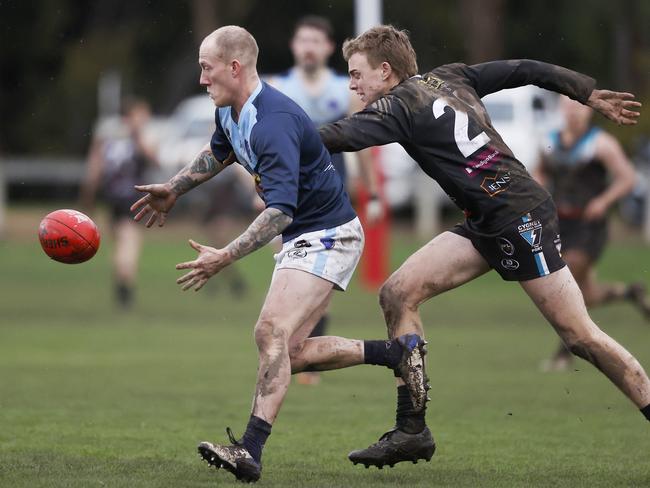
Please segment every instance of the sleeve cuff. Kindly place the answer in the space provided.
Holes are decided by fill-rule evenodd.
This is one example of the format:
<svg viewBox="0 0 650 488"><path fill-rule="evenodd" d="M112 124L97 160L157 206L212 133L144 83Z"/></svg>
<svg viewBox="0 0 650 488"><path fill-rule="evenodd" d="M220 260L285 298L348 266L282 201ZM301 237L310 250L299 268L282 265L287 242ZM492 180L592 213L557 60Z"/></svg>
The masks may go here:
<svg viewBox="0 0 650 488"><path fill-rule="evenodd" d="M281 203L269 203L271 204L267 204L266 208L274 208L279 210L285 214L293 219L294 215L295 208L289 205Z"/></svg>

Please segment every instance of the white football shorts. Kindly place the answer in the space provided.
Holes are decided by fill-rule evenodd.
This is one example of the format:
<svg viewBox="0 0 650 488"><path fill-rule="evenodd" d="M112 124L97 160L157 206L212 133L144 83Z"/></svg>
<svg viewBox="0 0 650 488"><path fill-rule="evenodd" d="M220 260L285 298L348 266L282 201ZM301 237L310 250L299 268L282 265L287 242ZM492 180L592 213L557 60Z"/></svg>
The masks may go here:
<svg viewBox="0 0 650 488"><path fill-rule="evenodd" d="M336 289L345 291L351 279L362 253L365 240L362 226L357 216L353 220L333 228L304 233L284 243L280 252L274 255L276 263L274 271L285 268L298 269L313 274L333 283Z"/></svg>

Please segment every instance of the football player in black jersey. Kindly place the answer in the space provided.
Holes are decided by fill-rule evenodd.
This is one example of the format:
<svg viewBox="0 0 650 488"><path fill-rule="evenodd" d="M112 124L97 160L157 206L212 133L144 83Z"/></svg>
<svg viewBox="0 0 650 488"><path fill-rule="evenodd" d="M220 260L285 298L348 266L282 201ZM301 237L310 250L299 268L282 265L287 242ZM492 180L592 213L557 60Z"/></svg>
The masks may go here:
<svg viewBox="0 0 650 488"><path fill-rule="evenodd" d="M580 289L559 254L560 240L557 213L549 193L534 181L494 129L481 101L484 95L503 89L532 84L564 94L592 108L621 125L636 124L640 105L631 94L595 89L595 79L560 67L531 60L496 61L470 66L458 63L441 66L421 76L417 74L416 56L406 33L391 26L378 26L344 43L343 54L349 65L350 86L367 106L364 110L320 129L322 140L331 152L352 151L393 142L400 143L428 175L434 178L466 215L465 221L450 231L443 232L415 253L389 278L380 291L380 302L391 338L409 333L424 334L418 306L432 297L468 282L494 268L505 280L518 281L573 354L588 360L600 370L650 419L650 380L637 360L619 344L599 329L589 316ZM350 453L349 458L355 463L378 466L429 457L435 445L426 425L422 406L414 404L403 386L398 386L397 425L368 448Z"/></svg>
<svg viewBox="0 0 650 488"><path fill-rule="evenodd" d="M581 289L585 302L589 308L617 301L626 300L636 305L646 318L650 318L650 302L646 294L644 283L601 282L597 280L595 266L606 245L608 230L607 214L609 209L633 189L636 177L634 169L617 140L609 133L591 124L593 112L590 108L566 97L561 98L560 107L564 120L563 128L550 134L543 146L540 161L534 173L537 180L550 190L557 208L562 242L562 256ZM553 357L543 363L542 368L546 371L566 370L572 363L574 357L561 342Z"/></svg>

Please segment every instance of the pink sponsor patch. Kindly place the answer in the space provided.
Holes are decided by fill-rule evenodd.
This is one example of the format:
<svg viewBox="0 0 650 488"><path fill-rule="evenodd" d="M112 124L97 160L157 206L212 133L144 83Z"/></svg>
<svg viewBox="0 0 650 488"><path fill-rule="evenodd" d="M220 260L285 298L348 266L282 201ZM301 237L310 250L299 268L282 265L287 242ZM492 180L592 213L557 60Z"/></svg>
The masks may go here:
<svg viewBox="0 0 650 488"><path fill-rule="evenodd" d="M498 150L488 147L487 149L475 155L472 159L467 161L466 166L464 170L469 177L473 178L482 172L482 171L491 167L501 159L501 154Z"/></svg>

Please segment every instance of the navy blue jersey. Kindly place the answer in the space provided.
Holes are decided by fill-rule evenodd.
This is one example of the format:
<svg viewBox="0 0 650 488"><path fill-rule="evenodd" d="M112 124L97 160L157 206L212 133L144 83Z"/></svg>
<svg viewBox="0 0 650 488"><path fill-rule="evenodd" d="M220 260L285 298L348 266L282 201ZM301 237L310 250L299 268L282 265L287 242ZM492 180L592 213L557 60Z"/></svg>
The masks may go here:
<svg viewBox="0 0 650 488"><path fill-rule="evenodd" d="M283 243L305 232L335 227L351 220L356 216L340 178L332 165L330 155L322 143L316 128L304 111L288 97L264 82L260 83L242 108L236 123L231 116L231 107L216 108L215 116L216 128L211 141L211 149L217 159L224 160L231 150L235 152L238 162L254 176L259 186L267 208L276 208L293 218L293 222L282 233Z"/></svg>

